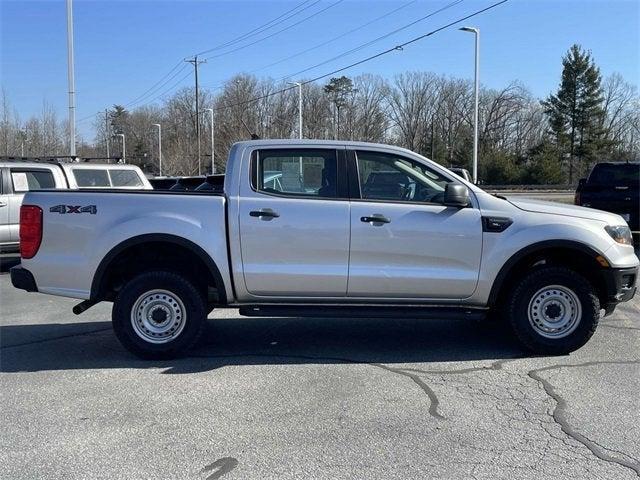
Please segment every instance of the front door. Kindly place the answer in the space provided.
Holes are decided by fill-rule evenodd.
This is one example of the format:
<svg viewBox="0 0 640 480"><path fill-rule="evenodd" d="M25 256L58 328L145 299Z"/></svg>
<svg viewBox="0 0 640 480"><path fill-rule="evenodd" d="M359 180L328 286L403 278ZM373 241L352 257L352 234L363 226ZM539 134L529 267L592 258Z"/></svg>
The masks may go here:
<svg viewBox="0 0 640 480"><path fill-rule="evenodd" d="M239 217L243 274L247 291L254 296L303 297L342 297L346 296L349 249L349 202L347 198L345 175L340 174L344 167L343 150L311 148L291 149L263 149L255 152L251 161L252 184L239 199Z"/></svg>
<svg viewBox="0 0 640 480"><path fill-rule="evenodd" d="M482 230L481 215L477 207L456 208L443 205L445 187L452 179L416 160L392 154L369 151L351 152L351 160L357 168L353 175L358 177L357 198L353 200L351 210L351 244L348 295L354 297L437 299L460 299L470 296L474 291L478 280L482 243Z"/></svg>

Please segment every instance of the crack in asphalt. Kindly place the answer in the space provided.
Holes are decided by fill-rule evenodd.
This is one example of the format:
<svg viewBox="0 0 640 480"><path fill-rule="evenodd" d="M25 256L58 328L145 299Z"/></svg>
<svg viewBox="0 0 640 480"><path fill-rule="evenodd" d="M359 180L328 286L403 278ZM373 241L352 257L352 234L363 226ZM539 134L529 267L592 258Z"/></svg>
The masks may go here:
<svg viewBox="0 0 640 480"><path fill-rule="evenodd" d="M417 375L413 373L407 372L402 369L391 367L385 364L362 361L341 357L319 356L297 355L270 353L247 353L245 354L213 355L189 355L190 358L222 359L226 358L271 357L319 361L333 361L346 364L367 365L376 368L411 379L425 394L429 400L429 414L440 421L446 418L438 411L439 400L435 392Z"/></svg>
<svg viewBox="0 0 640 480"><path fill-rule="evenodd" d="M525 357L515 356L492 362L489 366L472 367L454 370L428 370L411 367L398 369L407 372L413 372L426 374L439 375L462 374L486 371L492 371L501 370L505 363L526 358L534 358L532 357Z"/></svg>
<svg viewBox="0 0 640 480"><path fill-rule="evenodd" d="M583 445L595 456L604 461L617 464L632 470L640 477L640 460L637 459L623 452L606 447L589 438L584 434L579 432L572 427L567 417L568 402L559 394L550 381L542 377L539 373L564 368L573 368L603 365L619 365L640 364L640 360L621 360L619 361L593 361L576 364L561 364L544 367L528 371L527 375L541 385L548 396L556 402L556 406L551 415L554 420L565 434ZM626 458L617 458L607 452L615 453Z"/></svg>
<svg viewBox="0 0 640 480"><path fill-rule="evenodd" d="M602 324L601 322L600 326L610 328L624 330L631 330L640 331L640 327L634 327L617 325L607 324Z"/></svg>

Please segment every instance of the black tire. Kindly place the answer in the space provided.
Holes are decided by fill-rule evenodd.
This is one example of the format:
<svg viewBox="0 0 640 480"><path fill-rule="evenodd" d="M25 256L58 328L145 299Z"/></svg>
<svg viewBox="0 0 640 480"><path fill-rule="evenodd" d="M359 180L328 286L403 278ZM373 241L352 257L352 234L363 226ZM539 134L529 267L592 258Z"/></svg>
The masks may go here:
<svg viewBox="0 0 640 480"><path fill-rule="evenodd" d="M207 304L201 293L190 280L178 274L164 271L152 271L138 275L125 284L115 300L112 311L112 324L117 337L125 348L138 357L145 359L163 359L179 357L197 342L202 333L207 318ZM158 323L154 323L156 310L160 311ZM158 326L161 334L156 333L152 326ZM138 311L136 318L132 317L132 309ZM155 334L162 338L154 338Z"/></svg>
<svg viewBox="0 0 640 480"><path fill-rule="evenodd" d="M551 266L538 268L526 274L514 288L505 305L505 316L517 338L524 347L538 354L559 355L566 354L578 349L587 343L596 330L600 315L600 304L594 288L583 276L568 268ZM569 321L563 332L560 328L550 332L544 329L548 324L540 325L546 317L556 319L561 318L576 318L573 322ZM550 299L557 298L565 302L562 306L554 306L542 295L551 295ZM544 305L545 317L540 317L538 308ZM552 286L562 287L557 292ZM561 315L560 312L568 312L567 316ZM574 303L573 299L577 300L580 304Z"/></svg>

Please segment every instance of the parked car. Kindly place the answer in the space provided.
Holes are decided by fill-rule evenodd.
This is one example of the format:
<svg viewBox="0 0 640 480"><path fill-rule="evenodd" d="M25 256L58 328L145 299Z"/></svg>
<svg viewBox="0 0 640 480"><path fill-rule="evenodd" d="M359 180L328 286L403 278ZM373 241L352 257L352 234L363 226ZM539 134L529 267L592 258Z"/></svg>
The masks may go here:
<svg viewBox="0 0 640 480"><path fill-rule="evenodd" d="M148 189L152 188L139 167L132 165L116 165L81 163L10 161L0 162L0 253L13 253L19 251L19 222L20 208L24 195L27 191L43 189L81 189L89 187L98 188Z"/></svg>
<svg viewBox="0 0 640 480"><path fill-rule="evenodd" d="M565 354L583 346L595 331L602 308L608 314L635 294L639 261L632 246L629 228L619 215L580 207L522 199L506 199L493 196L424 157L399 147L355 142L299 140L262 140L236 143L230 151L223 192L137 191L97 190L28 192L21 213L20 233L22 265L11 270L12 285L23 290L83 299L73 310L78 314L100 301L114 302L112 321L116 335L127 349L143 358L170 357L186 352L201 335L208 312L214 308L239 308L240 314L251 316L326 316L482 318L493 310L503 316L523 345L537 353ZM384 176L384 189L365 189Z"/></svg>
<svg viewBox="0 0 640 480"><path fill-rule="evenodd" d="M57 164L30 162L0 162L0 253L13 253L19 251L19 228L20 208L25 193L30 190L41 189L65 189L69 187L63 171Z"/></svg>
<svg viewBox="0 0 640 480"><path fill-rule="evenodd" d="M473 181L471 176L468 170L464 168L458 167L450 167L449 170L451 171L462 178L468 182L472 182Z"/></svg>
<svg viewBox="0 0 640 480"><path fill-rule="evenodd" d="M587 178L580 180L575 195L575 204L619 214L629 224L637 244L640 239L640 163L636 162L621 163L617 162L603 162L595 165Z"/></svg>

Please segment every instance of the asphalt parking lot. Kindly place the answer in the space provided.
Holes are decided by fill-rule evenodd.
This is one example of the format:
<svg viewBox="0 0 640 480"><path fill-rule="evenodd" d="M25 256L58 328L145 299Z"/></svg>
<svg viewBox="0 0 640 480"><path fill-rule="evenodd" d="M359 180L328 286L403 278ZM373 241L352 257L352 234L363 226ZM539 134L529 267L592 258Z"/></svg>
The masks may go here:
<svg viewBox="0 0 640 480"><path fill-rule="evenodd" d="M589 345L567 357L528 358L499 327L465 321L435 321L407 319L277 319L240 317L234 309L213 312L204 343L188 359L147 363L130 356L115 339L109 322L111 305L100 304L77 318L70 310L75 301L14 290L7 274L0 275L1 324L0 329L0 409L2 417L0 467L2 478L145 478L188 479L343 478L608 479L631 479L640 477L640 298L619 308L613 316L604 319Z"/></svg>

